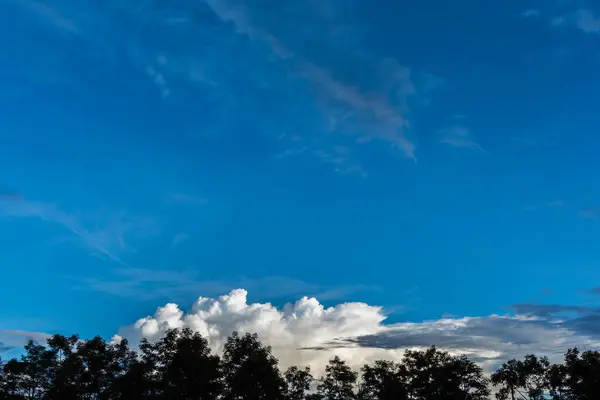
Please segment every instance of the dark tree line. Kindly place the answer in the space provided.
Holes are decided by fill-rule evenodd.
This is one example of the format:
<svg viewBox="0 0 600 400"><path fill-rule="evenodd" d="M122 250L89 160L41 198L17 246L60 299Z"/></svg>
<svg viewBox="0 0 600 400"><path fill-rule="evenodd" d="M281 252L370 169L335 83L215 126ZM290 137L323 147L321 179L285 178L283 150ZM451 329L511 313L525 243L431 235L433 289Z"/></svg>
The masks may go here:
<svg viewBox="0 0 600 400"><path fill-rule="evenodd" d="M0 367L0 400L75 400L157 399L178 400L481 400L492 398L490 387L494 388L496 398L502 400L526 399L581 400L600 400L600 353L589 351L581 353L575 349L568 350L563 364L551 364L547 359L529 355L522 360L511 360L503 364L488 380L479 366L467 358L452 356L433 347L425 351L406 351L401 362L378 361L355 372L337 356L331 359L325 369L325 376L315 380L308 368L291 367L281 372L269 346L262 345L256 335L239 335L235 333L227 340L221 357L212 353L206 339L188 329L169 331L163 338L153 343L143 340L138 351L132 351L125 340L118 343L108 343L100 337L82 341L78 336L65 337L56 334L44 345L29 341L20 359L11 359Z"/></svg>

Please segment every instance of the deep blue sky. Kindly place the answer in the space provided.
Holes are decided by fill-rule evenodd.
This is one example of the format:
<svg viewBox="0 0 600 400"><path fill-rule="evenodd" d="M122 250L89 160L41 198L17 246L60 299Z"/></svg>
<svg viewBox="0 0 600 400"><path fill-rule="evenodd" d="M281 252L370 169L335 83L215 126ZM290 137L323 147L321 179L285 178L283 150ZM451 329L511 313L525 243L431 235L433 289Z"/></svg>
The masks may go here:
<svg viewBox="0 0 600 400"><path fill-rule="evenodd" d="M167 2L109 1L103 6L83 0L11 0L0 3L0 83L0 188L1 192L0 263L2 270L0 329L108 335L170 300L187 307L199 296L217 296L237 287L247 288L251 300L281 304L314 294L327 305L356 300L389 308L392 321L417 321L440 318L444 314L476 316L507 312L505 307L517 303L588 304L584 291L599 285L600 188L597 183L600 115L600 18L591 2L571 1L436 2L336 0L286 1L182 0Z"/></svg>

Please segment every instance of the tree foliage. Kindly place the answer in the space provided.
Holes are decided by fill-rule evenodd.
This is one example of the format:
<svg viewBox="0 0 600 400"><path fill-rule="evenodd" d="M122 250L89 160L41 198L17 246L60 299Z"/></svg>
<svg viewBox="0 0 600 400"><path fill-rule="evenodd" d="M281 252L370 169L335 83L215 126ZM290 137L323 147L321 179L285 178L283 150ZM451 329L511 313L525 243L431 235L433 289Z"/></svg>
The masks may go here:
<svg viewBox="0 0 600 400"><path fill-rule="evenodd" d="M321 397L330 400L350 400L356 398L354 391L358 375L342 360L337 356L331 359L325 369L326 374L317 388Z"/></svg>
<svg viewBox="0 0 600 400"><path fill-rule="evenodd" d="M290 367L282 373L270 347L263 345L257 335L233 333L227 340L221 357L211 352L208 341L199 334L187 329L169 330L163 337L153 342L142 340L137 350L131 349L126 340L110 343L99 337L83 341L77 336L52 336L43 344L29 341L20 357L0 364L0 400L243 400L484 400L494 397L499 400L600 400L600 352L568 349L562 363L553 364L546 358L530 354L519 360L513 359L504 363L488 379L476 363L463 356L455 356L433 347L423 351L406 351L400 363L381 360L361 367L360 373L352 370L340 357L333 357L325 367L323 376L316 381L308 368Z"/></svg>

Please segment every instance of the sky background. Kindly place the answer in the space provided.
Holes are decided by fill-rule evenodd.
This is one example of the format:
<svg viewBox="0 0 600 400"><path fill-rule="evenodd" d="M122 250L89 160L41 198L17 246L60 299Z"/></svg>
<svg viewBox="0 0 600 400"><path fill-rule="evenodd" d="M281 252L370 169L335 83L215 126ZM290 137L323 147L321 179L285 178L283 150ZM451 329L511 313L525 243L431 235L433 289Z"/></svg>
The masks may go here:
<svg viewBox="0 0 600 400"><path fill-rule="evenodd" d="M0 4L2 62L0 66L0 263L2 270L0 341L5 349L43 333L138 337L156 337L169 326L191 326L219 341L234 329L261 332L286 361L311 363L331 346L356 361L395 354L395 349L436 344L468 353L487 363L531 351L553 354L571 345L594 348L600 344L600 290L599 245L600 192L595 173L600 167L597 105L600 100L600 9L585 1L442 2L337 0L276 1L206 0L146 1L7 0ZM272 333L274 325L280 326L283 337Z"/></svg>

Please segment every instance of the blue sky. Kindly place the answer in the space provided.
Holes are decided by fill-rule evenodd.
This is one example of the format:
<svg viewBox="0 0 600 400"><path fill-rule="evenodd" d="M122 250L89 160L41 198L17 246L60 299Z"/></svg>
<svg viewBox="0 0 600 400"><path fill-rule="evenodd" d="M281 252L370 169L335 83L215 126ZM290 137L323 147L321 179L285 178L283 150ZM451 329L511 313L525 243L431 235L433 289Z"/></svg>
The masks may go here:
<svg viewBox="0 0 600 400"><path fill-rule="evenodd" d="M309 0L305 1L178 0L162 4L141 1L119 2L9 0L0 4L0 22L8 34L0 35L3 56L0 95L0 191L0 262L3 273L0 328L12 338L20 331L111 335L170 301L187 310L199 295L214 298L238 287L248 290L248 301L279 306L312 295L328 306L359 302L383 307L389 325L436 320L444 316L486 318L493 314L549 320L566 311L574 321L592 317L594 326L582 333L569 326L591 346L600 330L593 288L600 285L599 246L600 188L596 185L598 134L600 11L589 1L438 2L434 5L416 1Z"/></svg>

